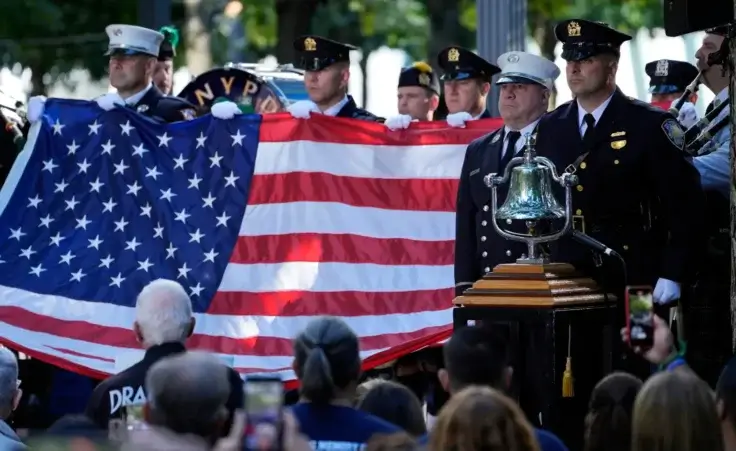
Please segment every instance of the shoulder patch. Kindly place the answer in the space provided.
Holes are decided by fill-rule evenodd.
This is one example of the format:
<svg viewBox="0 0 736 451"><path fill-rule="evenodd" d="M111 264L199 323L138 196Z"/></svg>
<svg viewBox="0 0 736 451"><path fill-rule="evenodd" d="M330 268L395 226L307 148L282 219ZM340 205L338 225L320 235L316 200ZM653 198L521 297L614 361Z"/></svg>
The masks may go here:
<svg viewBox="0 0 736 451"><path fill-rule="evenodd" d="M196 113L194 109L188 108L186 109L180 110L181 113L185 120L191 120L195 118L196 117Z"/></svg>
<svg viewBox="0 0 736 451"><path fill-rule="evenodd" d="M685 132L682 127L677 120L673 119L666 119L662 124L662 129L669 140L671 142L680 150L684 150L685 144Z"/></svg>

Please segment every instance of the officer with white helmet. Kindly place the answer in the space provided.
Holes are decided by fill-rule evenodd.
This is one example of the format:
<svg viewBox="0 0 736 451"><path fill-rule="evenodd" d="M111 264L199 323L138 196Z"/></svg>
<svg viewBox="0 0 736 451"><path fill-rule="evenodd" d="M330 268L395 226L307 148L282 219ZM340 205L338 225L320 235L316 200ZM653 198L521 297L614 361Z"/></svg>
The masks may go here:
<svg viewBox="0 0 736 451"><path fill-rule="evenodd" d="M117 91L103 95L94 100L105 112L117 107L129 107L144 115L167 122L173 122L190 119L195 116L196 108L184 99L165 95L153 84L152 80L164 35L157 31L133 25L113 24L105 28L109 39L109 45L106 54L109 58L110 83ZM43 114L46 97L37 96L30 99L28 105L28 118L31 123L38 121Z"/></svg>

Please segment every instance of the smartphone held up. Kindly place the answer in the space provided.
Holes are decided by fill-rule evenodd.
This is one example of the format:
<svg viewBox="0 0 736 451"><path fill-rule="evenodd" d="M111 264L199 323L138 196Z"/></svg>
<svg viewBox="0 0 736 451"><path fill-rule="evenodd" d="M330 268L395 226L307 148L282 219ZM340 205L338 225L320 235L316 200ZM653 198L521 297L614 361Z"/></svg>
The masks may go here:
<svg viewBox="0 0 736 451"><path fill-rule="evenodd" d="M245 446L246 450L270 451L280 450L283 433L283 382L279 377L267 376L251 376L246 378L243 385L247 422L245 428Z"/></svg>
<svg viewBox="0 0 736 451"><path fill-rule="evenodd" d="M651 286L628 286L626 289L626 313L627 321L626 326L629 343L631 347L646 348L651 348L653 344L654 324L654 312L653 291Z"/></svg>

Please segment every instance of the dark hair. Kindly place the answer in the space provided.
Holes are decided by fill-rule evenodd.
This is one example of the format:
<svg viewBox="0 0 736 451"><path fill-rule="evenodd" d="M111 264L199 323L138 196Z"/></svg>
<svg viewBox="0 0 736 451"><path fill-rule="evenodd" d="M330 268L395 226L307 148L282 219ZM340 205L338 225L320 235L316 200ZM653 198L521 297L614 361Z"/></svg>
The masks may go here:
<svg viewBox="0 0 736 451"><path fill-rule="evenodd" d="M504 379L505 370L508 366L508 352L506 342L487 327L477 326L469 326L455 330L444 348L444 358L452 389L459 390L470 385L480 385L499 389L505 392Z"/></svg>
<svg viewBox="0 0 736 451"><path fill-rule="evenodd" d="M422 407L418 399L410 389L395 382L379 379L375 379L365 384L371 386L358 402L357 408L389 422L399 427L415 437L419 437L427 433L426 423L423 417Z"/></svg>
<svg viewBox="0 0 736 451"><path fill-rule="evenodd" d="M716 384L716 399L722 403L723 409L721 420L728 419L732 427L736 430L736 357L733 357L725 366Z"/></svg>
<svg viewBox="0 0 736 451"><path fill-rule="evenodd" d="M410 436L404 432L398 432L391 434L374 434L366 444L365 451L412 451L420 449L419 444Z"/></svg>
<svg viewBox="0 0 736 451"><path fill-rule="evenodd" d="M357 336L344 321L335 317L325 316L310 321L305 328L294 340L295 370L300 382L301 394L310 401L316 403L327 403L334 399L336 389L343 389L359 379L361 370L361 361L359 353L359 342Z"/></svg>
<svg viewBox="0 0 736 451"><path fill-rule="evenodd" d="M631 449L632 416L635 399L643 384L641 380L627 373L618 372L609 375L600 381L594 388L590 398L588 411L585 423L585 451L627 451Z"/></svg>

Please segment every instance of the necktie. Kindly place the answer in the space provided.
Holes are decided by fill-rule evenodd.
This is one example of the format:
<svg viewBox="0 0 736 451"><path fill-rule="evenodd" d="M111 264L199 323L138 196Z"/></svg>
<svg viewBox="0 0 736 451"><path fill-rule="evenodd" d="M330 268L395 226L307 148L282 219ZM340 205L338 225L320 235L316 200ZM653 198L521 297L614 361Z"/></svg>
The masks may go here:
<svg viewBox="0 0 736 451"><path fill-rule="evenodd" d="M592 138L594 134L595 124L595 117L589 113L584 116L584 120L587 126L583 136L583 143L588 143Z"/></svg>
<svg viewBox="0 0 736 451"><path fill-rule="evenodd" d="M717 105L717 101L718 102L715 98L711 103L709 103L706 109L706 115L710 113Z"/></svg>
<svg viewBox="0 0 736 451"><path fill-rule="evenodd" d="M514 156L516 152L516 144L520 137L520 132L516 131L512 131L508 133L508 141L505 153L503 155L500 161L499 170L499 174L503 174L507 166L510 161Z"/></svg>

